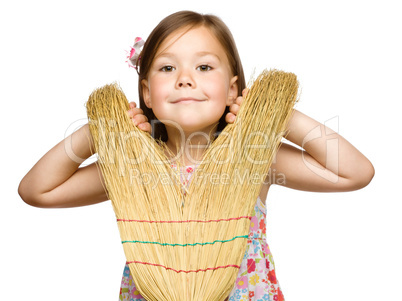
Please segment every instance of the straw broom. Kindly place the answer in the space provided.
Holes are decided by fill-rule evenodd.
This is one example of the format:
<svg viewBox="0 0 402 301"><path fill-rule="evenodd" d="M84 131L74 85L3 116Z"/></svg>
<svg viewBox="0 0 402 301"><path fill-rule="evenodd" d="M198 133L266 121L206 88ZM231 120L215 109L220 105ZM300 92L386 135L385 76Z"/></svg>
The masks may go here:
<svg viewBox="0 0 402 301"><path fill-rule="evenodd" d="M298 83L295 74L273 70L265 71L256 79L244 100L234 124L229 124L206 151L199 166L195 171L188 189L183 186L178 175L170 166L165 145L158 144L150 135L136 128L126 114L129 103L117 85L109 85L96 90L90 96L87 105L90 127L106 187L114 208L127 261L136 286L147 300L224 300L232 290L246 248L252 210L264 180L280 143L297 97Z"/></svg>

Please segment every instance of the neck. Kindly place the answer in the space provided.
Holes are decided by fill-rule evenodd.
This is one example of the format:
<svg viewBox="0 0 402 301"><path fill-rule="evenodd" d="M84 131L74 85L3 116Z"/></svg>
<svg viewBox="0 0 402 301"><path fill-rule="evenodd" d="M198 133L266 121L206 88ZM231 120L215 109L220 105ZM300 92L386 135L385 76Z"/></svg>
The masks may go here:
<svg viewBox="0 0 402 301"><path fill-rule="evenodd" d="M166 127L168 138L166 145L171 152L172 152L174 157L173 160L179 162L184 165L193 165L201 162L204 153L209 146L212 142L214 138L216 132L217 124L209 127L202 130L192 131L186 131L182 130L178 131L177 128Z"/></svg>

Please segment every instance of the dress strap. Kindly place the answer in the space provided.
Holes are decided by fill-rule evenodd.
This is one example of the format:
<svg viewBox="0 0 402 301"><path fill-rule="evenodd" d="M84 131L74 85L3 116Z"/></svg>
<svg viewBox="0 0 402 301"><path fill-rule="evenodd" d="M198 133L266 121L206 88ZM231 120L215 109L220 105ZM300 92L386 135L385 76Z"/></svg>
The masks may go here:
<svg viewBox="0 0 402 301"><path fill-rule="evenodd" d="M258 195L256 206L265 216L267 212L267 210L264 203L262 201L260 197Z"/></svg>

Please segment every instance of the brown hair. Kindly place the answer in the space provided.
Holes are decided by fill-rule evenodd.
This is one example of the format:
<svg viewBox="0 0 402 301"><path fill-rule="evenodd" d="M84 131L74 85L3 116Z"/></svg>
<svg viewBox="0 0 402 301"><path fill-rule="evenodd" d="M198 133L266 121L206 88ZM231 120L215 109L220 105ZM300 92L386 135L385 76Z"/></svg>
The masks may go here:
<svg viewBox="0 0 402 301"><path fill-rule="evenodd" d="M145 43L139 59L137 63L137 68L139 76L138 83L140 107L151 123L153 127L152 136L156 139L160 139L165 142L167 141L167 132L164 124L158 121L152 110L146 106L143 97L142 80L147 79L149 71L159 47L168 36L177 30L186 27L192 28L200 26L207 26L220 42L226 53L233 76L238 76L238 95L241 95L242 91L246 86L243 69L236 45L230 31L223 21L219 17L208 14L201 14L190 11L179 11L168 16L161 21L154 29L149 36ZM225 111L218 123L217 132L217 136L226 126L225 116L229 111L229 107L226 107Z"/></svg>

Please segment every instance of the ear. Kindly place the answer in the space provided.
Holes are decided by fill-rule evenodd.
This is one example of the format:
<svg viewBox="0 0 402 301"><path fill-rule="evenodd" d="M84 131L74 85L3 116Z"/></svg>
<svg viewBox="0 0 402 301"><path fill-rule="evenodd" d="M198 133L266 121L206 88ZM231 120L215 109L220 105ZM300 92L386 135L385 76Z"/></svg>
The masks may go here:
<svg viewBox="0 0 402 301"><path fill-rule="evenodd" d="M237 85L238 76L235 76L231 78L229 87L228 96L226 103L227 106L229 106L234 103L234 102L238 96L238 83Z"/></svg>
<svg viewBox="0 0 402 301"><path fill-rule="evenodd" d="M148 81L144 79L144 80L141 81L143 97L145 104L148 108L152 108L152 105L150 95L149 85Z"/></svg>

